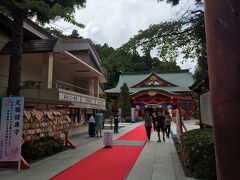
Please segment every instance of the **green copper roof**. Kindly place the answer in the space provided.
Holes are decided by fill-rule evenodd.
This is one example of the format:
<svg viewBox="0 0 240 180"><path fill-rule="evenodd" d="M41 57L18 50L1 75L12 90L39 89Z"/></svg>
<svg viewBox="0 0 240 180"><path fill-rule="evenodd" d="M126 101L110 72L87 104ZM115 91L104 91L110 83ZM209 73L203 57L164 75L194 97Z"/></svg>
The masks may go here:
<svg viewBox="0 0 240 180"><path fill-rule="evenodd" d="M159 73L161 72L154 73L162 79L172 84L176 85L177 86L167 87L148 87L134 88L130 88L144 80L152 74L152 71L151 73L133 74L126 74L120 75L118 83L116 87L112 89L109 89L104 92L109 93L120 93L120 89L124 83L124 81L128 85L130 93L134 93L145 89L152 89L157 88L155 89L160 89L172 92L179 92L186 91L190 91L188 87L192 85L194 81L193 78L192 74L188 71L184 70L183 71L173 72L167 72Z"/></svg>

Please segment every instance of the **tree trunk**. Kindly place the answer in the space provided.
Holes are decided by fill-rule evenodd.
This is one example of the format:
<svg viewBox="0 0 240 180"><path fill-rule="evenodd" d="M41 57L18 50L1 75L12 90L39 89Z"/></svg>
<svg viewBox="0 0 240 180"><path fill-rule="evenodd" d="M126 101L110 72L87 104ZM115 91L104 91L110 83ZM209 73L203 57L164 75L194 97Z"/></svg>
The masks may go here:
<svg viewBox="0 0 240 180"><path fill-rule="evenodd" d="M8 87L7 94L8 96L12 95L15 96L19 96L20 94L21 73L22 65L22 54L23 34L23 21L24 17L22 12L21 14L21 12L16 10L16 11L12 13L13 18L12 33L11 53L10 58L9 76L8 83Z"/></svg>

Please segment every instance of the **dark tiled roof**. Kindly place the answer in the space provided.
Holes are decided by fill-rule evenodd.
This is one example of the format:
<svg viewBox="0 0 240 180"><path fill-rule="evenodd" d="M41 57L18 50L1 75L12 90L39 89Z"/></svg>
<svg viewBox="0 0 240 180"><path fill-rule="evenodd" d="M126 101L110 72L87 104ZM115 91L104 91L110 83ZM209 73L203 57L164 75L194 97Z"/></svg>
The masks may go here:
<svg viewBox="0 0 240 180"><path fill-rule="evenodd" d="M29 53L46 52L52 52L54 48L57 41L57 39L41 39L39 40L32 40L25 42L23 42L23 53ZM9 42L4 48L1 53L4 54L10 54L11 52L11 42Z"/></svg>
<svg viewBox="0 0 240 180"><path fill-rule="evenodd" d="M70 53L77 57L89 65L95 69L98 69L96 70L100 71L91 54L89 51L90 50L83 50L79 51L70 51Z"/></svg>
<svg viewBox="0 0 240 180"><path fill-rule="evenodd" d="M8 18L2 14L0 12L0 23L1 31L6 32L4 33L9 33L10 35L11 31L10 26L12 25L12 21Z"/></svg>
<svg viewBox="0 0 240 180"><path fill-rule="evenodd" d="M27 18L23 21L26 23L26 24L32 27L44 35L49 39L54 39L55 37L48 32L42 27L38 25L34 22L31 20ZM28 31L30 31L29 29ZM24 26L25 28L25 25ZM27 28L26 29L27 31Z"/></svg>
<svg viewBox="0 0 240 180"><path fill-rule="evenodd" d="M43 28L39 26L35 23L29 19L25 19L24 21L23 30L23 39L26 40L40 39L42 38L38 35L36 34L39 34L35 32L35 33L30 30L32 29L28 29L29 26L36 30L45 36L50 39L53 39L54 37L43 29ZM11 36L11 26L13 25L13 21L11 19L0 12L0 31L1 31Z"/></svg>

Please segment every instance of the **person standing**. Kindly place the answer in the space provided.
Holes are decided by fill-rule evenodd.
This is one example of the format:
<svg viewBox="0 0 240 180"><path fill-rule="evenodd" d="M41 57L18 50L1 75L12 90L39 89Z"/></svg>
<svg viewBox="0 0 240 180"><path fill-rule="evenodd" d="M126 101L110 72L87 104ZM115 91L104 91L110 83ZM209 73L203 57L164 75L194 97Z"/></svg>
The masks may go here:
<svg viewBox="0 0 240 180"><path fill-rule="evenodd" d="M157 113L157 115L155 119L156 123L156 129L158 137L158 141L156 142L161 142L160 133L160 131L162 131L163 137L163 141L165 141L165 118L162 113L162 110L159 110Z"/></svg>
<svg viewBox="0 0 240 180"><path fill-rule="evenodd" d="M93 115L91 114L90 113L89 122L89 133L90 137L96 136L95 135L95 119Z"/></svg>
<svg viewBox="0 0 240 180"><path fill-rule="evenodd" d="M145 126L146 132L148 140L149 142L151 137L152 122L152 118L149 112L150 111L147 111L145 117L144 116Z"/></svg>
<svg viewBox="0 0 240 180"><path fill-rule="evenodd" d="M119 117L118 112L116 112L114 116L114 133L120 133L118 131Z"/></svg>
<svg viewBox="0 0 240 180"><path fill-rule="evenodd" d="M157 112L154 112L152 118L153 124L153 128L155 132L156 130L156 116Z"/></svg>
<svg viewBox="0 0 240 180"><path fill-rule="evenodd" d="M103 118L101 113L97 112L95 117L96 125L96 133L97 137L102 137L102 124Z"/></svg>
<svg viewBox="0 0 240 180"><path fill-rule="evenodd" d="M169 138L171 126L172 116L171 118L170 114L166 109L165 114L165 123L166 127L165 128L166 136Z"/></svg>

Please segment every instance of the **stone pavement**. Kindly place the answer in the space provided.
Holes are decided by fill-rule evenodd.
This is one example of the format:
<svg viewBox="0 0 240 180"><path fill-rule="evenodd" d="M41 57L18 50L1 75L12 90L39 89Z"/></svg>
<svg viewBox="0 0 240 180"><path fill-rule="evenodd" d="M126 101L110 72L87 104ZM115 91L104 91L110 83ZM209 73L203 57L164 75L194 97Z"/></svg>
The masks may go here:
<svg viewBox="0 0 240 180"><path fill-rule="evenodd" d="M165 143L163 140L161 143L157 142L157 134L156 132L152 132L151 139L151 141L146 143L146 144L143 150L134 166L129 174L127 180L194 180L194 178L189 178L185 177L176 149L171 137L166 139ZM162 137L162 132L161 134L161 139Z"/></svg>
<svg viewBox="0 0 240 180"><path fill-rule="evenodd" d="M166 142L158 143L156 142L157 138L156 134L154 131L152 135L151 141L146 144L143 150L134 166L130 172L127 179L132 180L153 180L157 179L166 180L179 180L192 179L185 177L175 148L173 142L171 138L167 139L166 138ZM46 180L57 174L70 166L74 164L103 147L103 138L91 138L86 134L82 134L79 136L74 136L72 139L73 143L78 147L75 149L70 149L57 154L39 161L31 164L31 168L27 170L22 170L18 173L16 169L0 169L0 174L1 180L12 180L16 179L21 180ZM135 123L120 129L118 134L114 134L114 140L131 130L140 125L142 123Z"/></svg>

